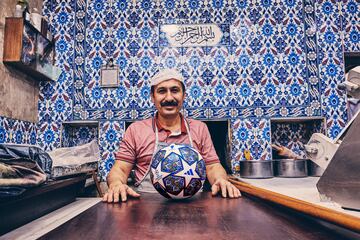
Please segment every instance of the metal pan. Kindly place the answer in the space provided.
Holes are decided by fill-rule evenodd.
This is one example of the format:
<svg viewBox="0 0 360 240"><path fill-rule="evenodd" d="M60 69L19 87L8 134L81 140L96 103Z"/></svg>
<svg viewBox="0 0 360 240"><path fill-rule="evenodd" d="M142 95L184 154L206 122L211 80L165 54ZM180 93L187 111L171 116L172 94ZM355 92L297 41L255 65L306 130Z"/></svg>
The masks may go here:
<svg viewBox="0 0 360 240"><path fill-rule="evenodd" d="M308 160L307 164L308 168L308 174L309 176L318 177L322 176L322 175L324 171L324 169L323 169L315 163L313 161L309 160Z"/></svg>
<svg viewBox="0 0 360 240"><path fill-rule="evenodd" d="M274 170L275 176L279 177L292 178L308 177L307 166L307 159L276 159L278 160L274 160Z"/></svg>
<svg viewBox="0 0 360 240"><path fill-rule="evenodd" d="M240 161L240 177L247 178L261 179L262 178L271 178L274 176L273 171L273 161L269 160L246 160L244 161Z"/></svg>

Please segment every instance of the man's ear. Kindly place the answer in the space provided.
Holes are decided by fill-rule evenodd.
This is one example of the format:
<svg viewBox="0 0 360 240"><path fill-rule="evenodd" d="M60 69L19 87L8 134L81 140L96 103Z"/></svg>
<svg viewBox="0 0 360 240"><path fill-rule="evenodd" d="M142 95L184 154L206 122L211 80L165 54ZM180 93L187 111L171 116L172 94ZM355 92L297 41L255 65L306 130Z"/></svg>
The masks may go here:
<svg viewBox="0 0 360 240"><path fill-rule="evenodd" d="M184 101L186 97L186 91L184 91L183 94L183 99L182 100Z"/></svg>
<svg viewBox="0 0 360 240"><path fill-rule="evenodd" d="M151 98L152 103L154 103L154 92L152 92L151 94L150 92Z"/></svg>

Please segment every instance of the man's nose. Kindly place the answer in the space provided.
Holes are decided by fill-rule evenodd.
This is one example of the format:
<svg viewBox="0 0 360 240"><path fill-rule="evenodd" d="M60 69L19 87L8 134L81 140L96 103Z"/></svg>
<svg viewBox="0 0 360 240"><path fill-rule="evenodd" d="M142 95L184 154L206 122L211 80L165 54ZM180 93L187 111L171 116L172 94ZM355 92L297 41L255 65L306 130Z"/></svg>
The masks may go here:
<svg viewBox="0 0 360 240"><path fill-rule="evenodd" d="M173 94L172 94L171 90L168 90L166 93L165 100L173 100L174 98Z"/></svg>

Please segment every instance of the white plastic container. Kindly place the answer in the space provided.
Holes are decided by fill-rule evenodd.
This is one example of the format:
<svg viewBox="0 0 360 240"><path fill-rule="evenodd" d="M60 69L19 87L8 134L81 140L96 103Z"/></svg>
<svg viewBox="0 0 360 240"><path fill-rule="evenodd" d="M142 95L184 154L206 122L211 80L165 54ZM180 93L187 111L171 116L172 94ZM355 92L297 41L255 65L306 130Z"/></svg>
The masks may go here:
<svg viewBox="0 0 360 240"><path fill-rule="evenodd" d="M41 24L42 16L35 7L33 10L33 11L30 16L31 20L31 22L36 29L41 32Z"/></svg>
<svg viewBox="0 0 360 240"><path fill-rule="evenodd" d="M15 7L15 10L14 17L21 18L23 14L23 9L21 5L17 4Z"/></svg>

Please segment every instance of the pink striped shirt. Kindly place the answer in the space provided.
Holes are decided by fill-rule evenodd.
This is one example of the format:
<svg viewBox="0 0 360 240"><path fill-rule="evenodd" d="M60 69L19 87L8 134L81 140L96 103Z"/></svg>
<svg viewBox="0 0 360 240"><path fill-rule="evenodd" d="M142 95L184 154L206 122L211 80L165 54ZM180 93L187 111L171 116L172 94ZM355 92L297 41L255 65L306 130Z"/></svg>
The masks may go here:
<svg viewBox="0 0 360 240"><path fill-rule="evenodd" d="M128 162L135 165L135 171L136 181L142 178L146 172L152 157L155 145L155 122L153 117L145 120L138 121L131 124L126 131L122 140L118 151L115 155L115 159ZM198 120L186 119L188 123L193 143L193 147L202 155L206 165L220 162L213 145L209 131L205 123ZM189 144L189 138L187 133L182 131L178 136L169 135L165 129L161 128L159 131L159 141L168 143Z"/></svg>

